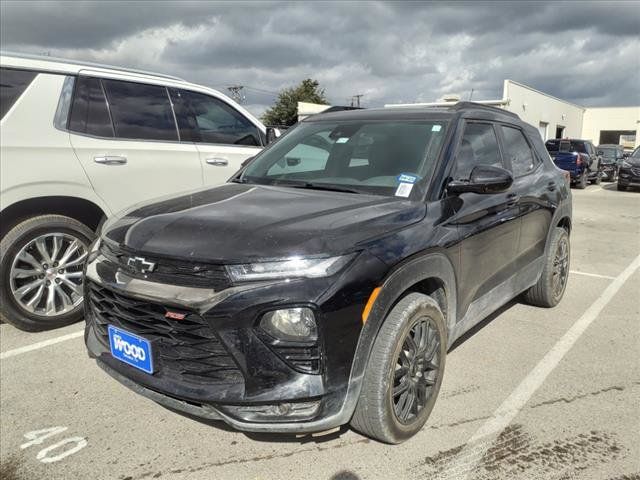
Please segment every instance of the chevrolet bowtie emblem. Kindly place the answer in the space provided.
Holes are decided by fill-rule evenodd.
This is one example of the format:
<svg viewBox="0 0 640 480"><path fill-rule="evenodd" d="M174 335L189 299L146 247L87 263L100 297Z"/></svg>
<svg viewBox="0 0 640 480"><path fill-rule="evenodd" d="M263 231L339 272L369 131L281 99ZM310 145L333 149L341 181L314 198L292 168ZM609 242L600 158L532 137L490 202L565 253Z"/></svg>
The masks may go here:
<svg viewBox="0 0 640 480"><path fill-rule="evenodd" d="M144 257L129 257L127 261L127 266L128 266L137 272L142 273L146 273L151 272L156 268L156 263L147 261Z"/></svg>

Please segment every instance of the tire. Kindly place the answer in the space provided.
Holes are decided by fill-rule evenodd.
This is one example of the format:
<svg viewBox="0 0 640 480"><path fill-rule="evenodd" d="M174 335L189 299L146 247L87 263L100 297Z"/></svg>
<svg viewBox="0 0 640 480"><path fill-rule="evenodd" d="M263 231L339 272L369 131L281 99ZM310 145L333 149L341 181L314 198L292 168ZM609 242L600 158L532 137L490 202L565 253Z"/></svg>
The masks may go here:
<svg viewBox="0 0 640 480"><path fill-rule="evenodd" d="M566 289L569 274L570 258L570 245L568 233L564 228L556 227L553 232L549 247L546 256L542 273L537 283L524 293L524 298L527 303L535 306L548 308L556 306L562 298ZM564 245L566 249L565 254L561 254ZM560 278L555 278L558 274Z"/></svg>
<svg viewBox="0 0 640 480"><path fill-rule="evenodd" d="M576 188L579 189L585 189L588 183L588 181L586 171L583 171L583 172L580 178L576 183Z"/></svg>
<svg viewBox="0 0 640 480"><path fill-rule="evenodd" d="M0 315L3 321L25 331L41 331L60 327L74 323L82 319L82 266L90 245L95 235L91 229L74 219L59 215L43 215L24 220L9 231L0 242ZM40 245L45 245L44 249L52 262L45 270L41 264L43 256L40 250ZM26 289L32 285L37 285L25 291L22 297L17 297L21 288ZM27 260L17 259L23 250ZM53 309L50 310L49 297L53 300ZM39 295L34 305L28 305ZM54 260L63 260L60 265ZM65 259L68 252L71 256Z"/></svg>
<svg viewBox="0 0 640 480"><path fill-rule="evenodd" d="M619 183L617 183L617 190L620 191L626 191L627 189L627 187L623 185L622 185Z"/></svg>
<svg viewBox="0 0 640 480"><path fill-rule="evenodd" d="M351 423L353 428L365 435L385 443L398 444L415 435L425 424L434 406L441 384L445 365L447 338L447 330L443 314L436 301L427 295L416 293L409 293L398 302L387 316L375 340L367 365L360 395ZM426 324L426 339L431 339L432 343L426 343L424 355L413 356L411 349L405 349L410 338L416 346L415 339L421 337L417 332L423 332ZM406 392L405 405L412 416L401 421L396 410L402 410L401 403ZM399 390L408 385L407 390L399 395L396 407L393 392L395 381ZM412 392L416 392L412 406L422 404L414 414L412 407L407 407ZM400 363L412 356L415 362L410 368L401 367ZM407 372L397 379L395 374L403 371ZM423 374L413 374L424 366ZM417 347L413 352L421 351ZM434 339L438 339L437 345Z"/></svg>

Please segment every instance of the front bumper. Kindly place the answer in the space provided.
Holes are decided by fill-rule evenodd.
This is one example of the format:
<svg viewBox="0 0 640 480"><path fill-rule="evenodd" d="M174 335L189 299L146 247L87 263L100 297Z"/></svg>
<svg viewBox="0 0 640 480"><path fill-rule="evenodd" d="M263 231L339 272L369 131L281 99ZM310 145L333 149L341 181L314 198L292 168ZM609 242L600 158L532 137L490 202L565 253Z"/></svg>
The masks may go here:
<svg viewBox="0 0 640 480"><path fill-rule="evenodd" d="M360 379L352 379L350 375L353 358L361 327L359 315L366 300L357 286L346 296L344 291L353 280L350 267L335 278L253 284L230 288L219 292L203 288L177 287L131 278L117 266L99 256L86 266L86 321L85 340L89 353L107 373L126 386L166 407L194 416L212 420L221 420L240 430L258 432L311 432L331 429L349 421L359 394ZM233 366L233 373L222 378L194 380L166 361L167 355L182 348L183 344L167 346L152 334L146 336L154 342L159 342L165 357L154 360L158 370L150 375L113 358L104 337L104 323L116 318L96 311L92 290L95 286L128 300L181 309L204 321L202 329L213 331L212 342L218 341L228 359L223 364ZM256 323L265 308L283 305L313 305L321 335L322 369L315 374L301 372L289 363L256 332Z"/></svg>
<svg viewBox="0 0 640 480"><path fill-rule="evenodd" d="M618 179L618 183L622 186L633 186L637 187L640 186L640 167L635 167L631 168L621 168L619 172Z"/></svg>
<svg viewBox="0 0 640 480"><path fill-rule="evenodd" d="M607 164L609 163L605 164L602 164L602 167L601 167L604 178L610 181L614 179L616 175L616 173L618 169L617 165L615 163Z"/></svg>

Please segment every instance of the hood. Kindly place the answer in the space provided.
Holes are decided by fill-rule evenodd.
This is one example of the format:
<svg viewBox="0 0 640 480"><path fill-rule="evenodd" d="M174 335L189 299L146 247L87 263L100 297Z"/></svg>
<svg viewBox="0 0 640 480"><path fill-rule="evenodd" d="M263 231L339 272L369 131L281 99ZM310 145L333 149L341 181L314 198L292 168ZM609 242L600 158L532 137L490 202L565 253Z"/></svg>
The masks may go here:
<svg viewBox="0 0 640 480"><path fill-rule="evenodd" d="M103 231L103 237L124 247L138 252L160 256L215 263L236 263L284 258L296 255L304 256L340 254L355 250L365 241L416 222L425 217L426 204L399 198L271 186L231 183L135 208L118 219L108 224Z"/></svg>
<svg viewBox="0 0 640 480"><path fill-rule="evenodd" d="M640 167L640 157L628 157L623 160L627 163L628 163L634 167Z"/></svg>

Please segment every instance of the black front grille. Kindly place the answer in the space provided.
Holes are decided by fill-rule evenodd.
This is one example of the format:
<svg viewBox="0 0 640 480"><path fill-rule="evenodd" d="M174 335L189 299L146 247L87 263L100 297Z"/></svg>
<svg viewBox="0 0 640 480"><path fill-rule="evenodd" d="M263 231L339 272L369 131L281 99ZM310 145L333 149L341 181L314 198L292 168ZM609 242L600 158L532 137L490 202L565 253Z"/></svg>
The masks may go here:
<svg viewBox="0 0 640 480"><path fill-rule="evenodd" d="M165 318L168 309L161 305L125 296L89 281L87 292L96 331L105 346L109 346L108 333L108 325L113 325L151 341L155 364L165 374L179 376L185 380L197 383L206 383L235 384L244 382L241 372L209 325L196 313L170 308L170 311L187 314L182 321Z"/></svg>
<svg viewBox="0 0 640 480"><path fill-rule="evenodd" d="M224 265L205 264L164 258L134 252L121 247L103 242L101 246L101 253L109 260L117 264L122 269L132 276L141 277L154 282L183 286L204 287L219 291L232 286ZM128 264L129 258L143 257L146 261L155 264L153 271L145 273L138 272Z"/></svg>

